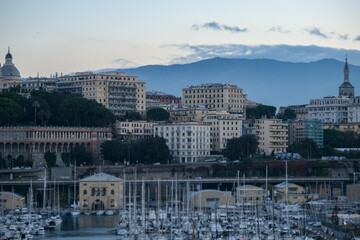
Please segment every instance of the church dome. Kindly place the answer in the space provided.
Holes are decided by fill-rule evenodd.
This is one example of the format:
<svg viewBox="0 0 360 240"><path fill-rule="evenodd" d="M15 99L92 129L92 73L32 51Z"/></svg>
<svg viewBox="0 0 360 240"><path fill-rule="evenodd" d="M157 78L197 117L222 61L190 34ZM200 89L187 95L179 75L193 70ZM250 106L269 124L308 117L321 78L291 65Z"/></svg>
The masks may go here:
<svg viewBox="0 0 360 240"><path fill-rule="evenodd" d="M20 74L19 70L12 64L4 64L1 69L1 73L3 77L11 76L20 77L21 77Z"/></svg>

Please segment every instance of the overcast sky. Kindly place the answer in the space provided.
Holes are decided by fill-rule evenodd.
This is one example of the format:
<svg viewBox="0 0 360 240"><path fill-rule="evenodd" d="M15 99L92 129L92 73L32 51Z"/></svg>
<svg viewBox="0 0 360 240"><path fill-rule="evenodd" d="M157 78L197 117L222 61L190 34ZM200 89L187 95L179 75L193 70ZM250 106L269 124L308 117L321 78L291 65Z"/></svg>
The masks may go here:
<svg viewBox="0 0 360 240"><path fill-rule="evenodd" d="M356 0L294 0L290 1L280 0L229 1L173 0L162 1L148 0L137 1L101 0L97 1L73 0L54 1L44 0L0 0L0 61L2 65L9 45L15 62L23 77L34 76L39 72L41 76L48 76L52 73L61 72L66 73L107 68L120 68L154 64L184 63L215 56L234 57L271 57L273 52L277 60L307 61L328 57L343 59L347 53L351 62L360 66L360 1ZM315 56L309 51L299 52L300 47L296 47L296 56L289 50L279 57L278 47L269 45L281 45L282 49L293 49L289 46L320 46L323 50Z"/></svg>

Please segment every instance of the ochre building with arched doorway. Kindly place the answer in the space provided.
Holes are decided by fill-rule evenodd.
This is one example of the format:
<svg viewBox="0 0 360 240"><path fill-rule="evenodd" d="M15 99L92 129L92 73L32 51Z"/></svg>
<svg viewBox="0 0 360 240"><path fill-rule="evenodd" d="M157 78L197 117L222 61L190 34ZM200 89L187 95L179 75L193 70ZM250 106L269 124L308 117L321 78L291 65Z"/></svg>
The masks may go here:
<svg viewBox="0 0 360 240"><path fill-rule="evenodd" d="M123 179L118 178L114 176L104 173L99 173L80 180L79 183L79 196L80 204L79 208L83 210L100 210L119 209L123 207Z"/></svg>

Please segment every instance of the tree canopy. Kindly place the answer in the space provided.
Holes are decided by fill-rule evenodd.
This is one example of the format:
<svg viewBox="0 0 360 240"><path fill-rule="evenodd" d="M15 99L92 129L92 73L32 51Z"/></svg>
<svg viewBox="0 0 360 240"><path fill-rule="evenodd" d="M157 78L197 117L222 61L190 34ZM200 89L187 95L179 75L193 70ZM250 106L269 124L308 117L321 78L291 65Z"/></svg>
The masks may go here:
<svg viewBox="0 0 360 240"><path fill-rule="evenodd" d="M157 121L168 121L170 116L169 112L162 108L153 108L148 111L147 112L147 118L148 120Z"/></svg>
<svg viewBox="0 0 360 240"><path fill-rule="evenodd" d="M283 114L279 114L278 113L277 118L284 120L291 120L295 119L297 115L296 116L296 112L293 109L287 108L285 109Z"/></svg>
<svg viewBox="0 0 360 240"><path fill-rule="evenodd" d="M246 111L246 115L247 119L259 119L265 116L267 117L265 118L270 118L275 116L276 108L276 107L268 105L263 105L261 104L254 108L247 108Z"/></svg>
<svg viewBox="0 0 360 240"><path fill-rule="evenodd" d="M115 115L109 110L102 105L93 100L89 100L78 95L55 91L50 93L42 90L38 90L30 92L30 98L28 99L12 91L4 92L0 94L0 125L30 125L53 126L76 126L99 127L107 127L115 122Z"/></svg>
<svg viewBox="0 0 360 240"><path fill-rule="evenodd" d="M238 138L234 138L230 139L227 141L227 145L224 153L226 157L227 157L231 160L239 159L239 158L243 159L243 157L247 156L254 155L257 149L258 145L258 141L255 135L251 135L247 134L242 136Z"/></svg>
<svg viewBox="0 0 360 240"><path fill-rule="evenodd" d="M122 141L118 139L104 142L101 146L101 152L103 155L105 160L114 163L123 163L125 159L125 161L131 164L139 163L148 164L152 164L158 162L163 163L167 163L170 157L170 153L164 138L156 136L146 139L141 139L133 141L127 142Z"/></svg>

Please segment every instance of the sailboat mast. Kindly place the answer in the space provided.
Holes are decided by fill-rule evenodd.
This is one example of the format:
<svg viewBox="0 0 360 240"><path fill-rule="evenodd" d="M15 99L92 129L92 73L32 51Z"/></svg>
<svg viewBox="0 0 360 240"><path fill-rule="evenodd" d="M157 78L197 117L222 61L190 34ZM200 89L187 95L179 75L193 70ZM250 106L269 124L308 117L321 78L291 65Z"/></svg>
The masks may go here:
<svg viewBox="0 0 360 240"><path fill-rule="evenodd" d="M43 208L45 211L46 203L46 176L47 176L46 172L46 168L44 168L44 187L43 202Z"/></svg>

